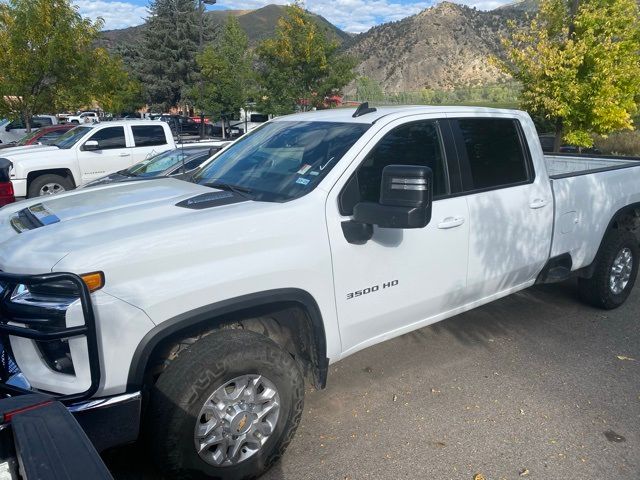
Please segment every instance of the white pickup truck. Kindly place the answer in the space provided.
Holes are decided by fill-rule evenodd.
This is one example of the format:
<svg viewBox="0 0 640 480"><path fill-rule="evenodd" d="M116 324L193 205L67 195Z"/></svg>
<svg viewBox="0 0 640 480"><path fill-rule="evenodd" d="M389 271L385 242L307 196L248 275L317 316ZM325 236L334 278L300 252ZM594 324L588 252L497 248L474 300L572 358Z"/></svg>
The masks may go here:
<svg viewBox="0 0 640 480"><path fill-rule="evenodd" d="M16 198L30 198L61 193L82 185L116 171L124 169L151 156L176 147L170 128L166 124L150 121L127 121L123 122L110 122L79 126L63 134L53 145L16 147L2 150L0 157L8 160L14 165L10 175Z"/></svg>
<svg viewBox="0 0 640 480"><path fill-rule="evenodd" d="M0 324L6 354L2 390L10 395L35 389L56 394L78 416L98 448L136 439L140 422L164 472L184 478L253 478L274 464L290 442L302 415L305 380L317 388L324 388L329 365L371 345L433 323L542 282L552 282L576 276L583 299L600 308L611 309L624 303L635 282L639 262L640 162L634 159L544 156L531 118L521 111L460 107L412 107L372 109L365 105L356 111L344 109L298 114L271 120L220 152L189 181L170 179L110 185L4 207L0 212L0 281L3 289Z"/></svg>

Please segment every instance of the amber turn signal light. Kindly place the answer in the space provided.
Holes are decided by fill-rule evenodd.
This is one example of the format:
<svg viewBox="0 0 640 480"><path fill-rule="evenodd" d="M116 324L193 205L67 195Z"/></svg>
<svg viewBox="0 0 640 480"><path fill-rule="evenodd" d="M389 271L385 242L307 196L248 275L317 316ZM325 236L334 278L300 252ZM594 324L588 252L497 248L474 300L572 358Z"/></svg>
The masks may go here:
<svg viewBox="0 0 640 480"><path fill-rule="evenodd" d="M104 286L105 281L103 272L94 272L90 273L81 275L82 279L87 286L90 292L96 291L100 289Z"/></svg>

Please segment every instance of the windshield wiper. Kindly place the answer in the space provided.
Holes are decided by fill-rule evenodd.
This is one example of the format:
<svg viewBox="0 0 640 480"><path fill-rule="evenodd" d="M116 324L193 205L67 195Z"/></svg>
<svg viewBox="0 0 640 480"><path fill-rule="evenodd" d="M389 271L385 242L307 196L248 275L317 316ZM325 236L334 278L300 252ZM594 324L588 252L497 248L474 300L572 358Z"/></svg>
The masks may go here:
<svg viewBox="0 0 640 480"><path fill-rule="evenodd" d="M253 198L251 190L246 188L231 184L222 182L217 182L212 182L201 184L208 187L209 187L232 192L237 194L245 198L252 200Z"/></svg>

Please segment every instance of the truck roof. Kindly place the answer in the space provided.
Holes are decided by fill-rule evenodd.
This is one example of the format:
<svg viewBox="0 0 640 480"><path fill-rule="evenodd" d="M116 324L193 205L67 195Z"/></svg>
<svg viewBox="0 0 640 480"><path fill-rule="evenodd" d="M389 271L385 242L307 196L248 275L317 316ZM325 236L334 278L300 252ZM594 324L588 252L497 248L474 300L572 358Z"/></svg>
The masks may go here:
<svg viewBox="0 0 640 480"><path fill-rule="evenodd" d="M133 125L131 124L140 125L145 125L156 126L164 122L160 122L151 120L139 119L130 119L132 120L110 121L106 121L97 123L93 123L81 124L79 126L94 128L97 128L105 126L116 126Z"/></svg>
<svg viewBox="0 0 640 480"><path fill-rule="evenodd" d="M355 118L353 116L355 108L340 108L314 111L294 114L276 118L274 121L316 121L352 123L365 123L372 124L381 118L392 115L403 116L403 115L460 113L467 114L471 116L479 114L500 114L521 115L522 111L510 109L502 109L468 106L428 106L420 105L410 106L386 107L376 107L376 111L371 113L367 113Z"/></svg>

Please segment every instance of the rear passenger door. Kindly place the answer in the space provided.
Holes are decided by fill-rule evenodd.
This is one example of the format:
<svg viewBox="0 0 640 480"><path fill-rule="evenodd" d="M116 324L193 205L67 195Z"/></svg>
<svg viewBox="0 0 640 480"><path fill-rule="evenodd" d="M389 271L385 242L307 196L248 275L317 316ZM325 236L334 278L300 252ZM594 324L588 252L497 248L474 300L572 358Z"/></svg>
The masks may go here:
<svg viewBox="0 0 640 480"><path fill-rule="evenodd" d="M164 128L162 124L156 125L131 125L134 144L132 151L131 164L134 164L167 150L167 139Z"/></svg>
<svg viewBox="0 0 640 480"><path fill-rule="evenodd" d="M481 118L453 118L451 124L459 156L463 189L468 203L470 236L469 241L468 286L469 300L476 301L533 281L547 260L552 236L553 203L548 179L535 173L529 148L519 120L507 117L494 116Z"/></svg>

